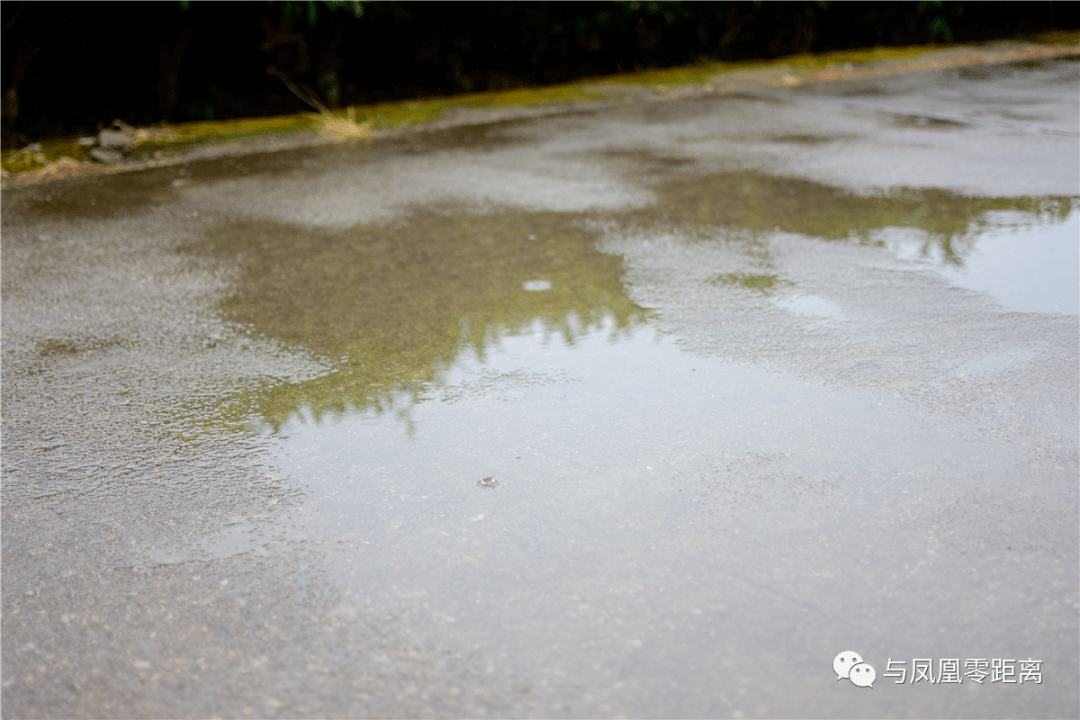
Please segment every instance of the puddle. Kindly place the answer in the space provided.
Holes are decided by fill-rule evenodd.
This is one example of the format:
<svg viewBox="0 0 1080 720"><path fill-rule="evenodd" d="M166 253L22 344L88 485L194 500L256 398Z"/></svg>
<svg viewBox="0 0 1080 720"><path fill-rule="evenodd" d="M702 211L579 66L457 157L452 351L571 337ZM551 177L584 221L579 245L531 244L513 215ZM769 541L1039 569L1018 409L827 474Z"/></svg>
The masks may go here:
<svg viewBox="0 0 1080 720"><path fill-rule="evenodd" d="M1062 224L1077 200L1069 197L970 197L943 190L896 188L873 195L852 194L842 188L800 179L772 176L756 171L737 171L704 176L684 175L665 179L651 188L658 198L655 205L622 214L632 224L687 227L720 226L755 233L786 232L829 240L847 240L879 246L884 244L874 233L885 228L905 228L923 233L926 240L946 261L957 262L970 252L974 231L997 226L1000 214L1009 213L1030 223Z"/></svg>
<svg viewBox="0 0 1080 720"><path fill-rule="evenodd" d="M627 295L622 258L595 249L606 231L644 242L704 244L723 251L686 255L689 276L720 287L717 317L765 304L775 316L800 315L823 337L874 312L828 296L853 274L791 261L794 246L809 254L828 240L880 265L896 265L894 232L916 239L934 268L976 276L985 231L1011 225L1049 233L1076 221L1070 199L964 197L930 190L862 198L826 186L746 172L657 183L649 213L470 212L456 207L420 212L395 223L336 229L253 221L221 226L193 250L213 253L238 270L238 292L222 305L227 318L321 359L328 372L305 382L269 384L232 400L253 431L277 448L275 463L303 499L262 524L239 524L198 550L207 556L258 552L262 542L299 542L317 549L350 611L392 613L419 639L432 638L497 658L501 672L527 677L556 697L586 682L620 707L708 709L716 672L725 672L733 692L767 692L745 668L771 664L794 698L819 697L814 678L800 671L834 646L837 628L882 645L904 637L928 647L940 637L940 620L918 612L918 598L933 593L944 604L959 604L968 586L942 591L940 578L959 572L955 556L989 547L1040 552L1042 534L1068 535L1071 485L1039 481L1038 492L1010 485L1019 452L1012 442L984 435L979 413L925 414L895 390L927 382L904 366L888 370L884 391L848 387L796 374L812 348L786 372L691 352ZM992 546L983 535L999 531L978 521L955 539L933 517L989 493L1023 504L1034 522L1014 525ZM1033 361L1034 350L1005 350L954 363L957 374L991 380ZM1002 565L992 552L964 562L1009 587L1027 581L1031 564ZM1009 626L957 629L959 636L1015 645ZM653 678L671 679L673 667L687 668L674 705ZM762 315L765 333L790 326ZM621 688L611 678L635 679L635 688ZM680 230L664 241L657 227ZM694 260L721 257L714 268Z"/></svg>
<svg viewBox="0 0 1080 720"><path fill-rule="evenodd" d="M795 295L776 300L777 306L794 313L814 318L833 320L843 320L844 316L840 306L822 297L811 295Z"/></svg>
<svg viewBox="0 0 1080 720"><path fill-rule="evenodd" d="M965 362L959 369L962 373L990 377L1010 368L1019 367L1035 359L1036 353L1028 347L1014 350L996 353Z"/></svg>
<svg viewBox="0 0 1080 720"><path fill-rule="evenodd" d="M519 671L541 666L585 674L596 661L629 663L632 676L657 662L656 652L712 658L734 644L754 658L761 654L740 642L688 637L680 630L647 631L665 617L702 618L693 626L721 628L736 618L761 620L778 608L824 618L841 598L798 597L762 576L790 563L772 554L799 528L854 541L862 520L845 529L832 518L838 506L865 507L855 478L868 470L926 478L950 448L931 432L914 428L896 407L742 366L694 357L644 324L625 332L609 315L589 331L567 337L551 334L539 319L528 330L496 338L483 357L469 351L416 397L401 397L399 405L412 404L408 429L393 414L371 409L321 424L305 423L296 415L277 429L286 436L281 468L296 481L308 500L284 522L290 536L328 547L328 563L337 582L359 604L393 608L421 627L433 625L464 643L500 649L505 665ZM837 555L816 560L826 566L861 551L836 547ZM907 487L933 493L932 485L915 482ZM665 636L674 642L667 650L656 645ZM763 555L744 554L749 545L763 550Z"/></svg>
<svg viewBox="0 0 1080 720"><path fill-rule="evenodd" d="M256 402L257 414L276 427L302 408L313 419L396 406L403 394L417 397L425 383L434 381L467 350L483 358L492 343L505 334L532 327L538 319L548 332L571 340L611 316L621 332L643 322L645 313L628 300L620 282L621 260L594 249L595 235L583 229L575 215L554 213L509 213L482 216L460 212L453 214L423 213L397 225L367 226L341 231L255 222L224 227L199 248L239 262L243 269L239 292L222 306L228 318L291 345L315 352L332 367L332 372L304 383L284 384L240 398L239 403Z"/></svg>
<svg viewBox="0 0 1080 720"><path fill-rule="evenodd" d="M5 199L5 291L12 428L5 434L16 513L14 559L21 609L8 628L39 644L86 604L78 586L100 587L100 616L127 618L112 644L161 633L140 657L167 661L159 686L203 715L236 695L237 676L283 691L255 714L640 717L1062 715L1077 704L1077 314L1008 311L1001 288L965 289L999 255L1025 298L1049 284L1076 293L1076 265L1042 234L1075 234L1076 197L970 197L936 190L871 189L874 178L928 177L949 165L978 187L1063 187L1068 172L1028 159L995 176L978 129L940 133L887 130L881 155L878 118L798 117L802 109L735 98L700 101L714 110L680 126L649 123L636 108L470 131L202 163L151 173L15 189ZM902 687L884 675L888 658L1039 658L1046 684ZM749 172L707 173L730 160L834 178L864 166L859 195L828 185ZM836 680L831 661L840 650L857 651L883 675L873 693ZM896 175L889 159L905 153L913 166L938 150L889 139L940 141L947 135L970 139L936 166ZM34 672L8 689L50 714L80 715L57 694L35 692L51 675ZM655 148L645 167L611 148ZM115 697L151 706L121 676ZM95 628L75 638L94 656ZM1046 154L1066 144L1016 142Z"/></svg>
<svg viewBox="0 0 1080 720"><path fill-rule="evenodd" d="M538 319L548 333L569 339L596 329L603 318L613 318L621 332L645 323L646 312L629 300L622 283L622 260L595 249L607 226L648 236L650 227L690 229L680 235L727 249L728 260L702 281L769 298L775 306L798 316L835 323L847 317L838 299L811 289L810 275L792 265L782 272L776 256L778 236L792 235L885 248L903 260L923 261L958 286L988 292L1009 309L1077 313L1077 202L1069 198L973 198L935 190L898 190L882 196L858 196L818 183L742 171L702 177L676 175L651 186L657 201L647 209L593 214L513 211L481 215L453 206L418 213L394 223L339 230L254 220L223 225L188 250L214 254L240 267L238 292L222 305L229 319L290 346L316 353L329 372L302 383L276 383L243 392L231 405L244 417L254 413L266 427L281 428L292 414L316 422L375 409L408 417L409 408L467 351L482 359L499 339L529 330Z"/></svg>
<svg viewBox="0 0 1080 720"><path fill-rule="evenodd" d="M397 407L411 406L409 424L374 408L318 424L294 416L281 426L280 465L306 500L266 533L322 547L326 570L353 606L392 611L414 630L498 657L499 672L527 676L557 692L573 677L605 692L619 692L602 677L636 678L641 686L617 695L622 703L666 706L665 693L651 677L671 678L672 667L687 667L679 701L698 708L713 695L708 677L723 668L734 686L750 687L754 677L739 668L768 662L790 678L789 690L814 698L819 691L798 669L816 661L822 636L840 626L861 637L938 637L937 621L921 622L911 605L912 547L926 543L903 518L948 505L953 495L986 487L987 477L954 473L955 465L1007 463L1010 448L972 439L963 424L942 425L911 415L900 400L835 388L712 358L693 356L645 323L625 330L609 315L589 330L566 336L550 333L543 322L493 339L483 358L470 349L415 397L401 397Z"/></svg>
<svg viewBox="0 0 1080 720"><path fill-rule="evenodd" d="M714 275L708 282L754 290L770 296L793 282L776 274L769 241L771 234L786 233L887 248L902 260L921 260L959 287L986 292L1009 310L1078 314L1078 279L1076 269L1080 264L1080 203L1073 197L970 198L945 191L900 189L874 196L855 195L835 187L798 179L772 177L751 170L709 176L668 179L654 188L658 200L653 208L626 213L632 224L646 225L648 216L661 226L697 227L702 238L742 243L748 269ZM839 308L824 299L803 299L793 290L794 296L776 301L779 306L807 316L839 318Z"/></svg>
<svg viewBox="0 0 1080 720"><path fill-rule="evenodd" d="M948 254L941 245L931 243L917 233L894 230L882 231L876 235L900 258L925 261L957 286L989 293L1007 309L1022 312L1044 312L1080 315L1080 298L1077 269L1080 265L1080 212L1075 205L1067 216L1040 217L1019 213L989 213L983 227L976 227L963 237L964 252Z"/></svg>
<svg viewBox="0 0 1080 720"><path fill-rule="evenodd" d="M740 287L757 291L766 296L772 295L777 288L791 283L780 278L775 274L745 273L723 273L709 279L708 282L735 287Z"/></svg>

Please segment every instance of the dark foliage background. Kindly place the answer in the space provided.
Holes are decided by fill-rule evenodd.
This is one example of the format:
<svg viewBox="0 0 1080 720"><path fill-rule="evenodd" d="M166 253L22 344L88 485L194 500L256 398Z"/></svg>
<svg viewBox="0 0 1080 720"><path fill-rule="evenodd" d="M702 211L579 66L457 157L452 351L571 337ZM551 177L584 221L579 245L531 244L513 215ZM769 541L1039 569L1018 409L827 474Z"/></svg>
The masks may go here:
<svg viewBox="0 0 1080 720"><path fill-rule="evenodd" d="M450 3L352 2L2 2L2 139L4 148L54 136L90 132L118 117L131 124L282 114L308 109L268 68L314 90L327 106L548 84L589 76L708 60L736 60L880 45L903 45L1021 37L1044 30L1080 28L1080 2L1057 2L775 2Z"/></svg>

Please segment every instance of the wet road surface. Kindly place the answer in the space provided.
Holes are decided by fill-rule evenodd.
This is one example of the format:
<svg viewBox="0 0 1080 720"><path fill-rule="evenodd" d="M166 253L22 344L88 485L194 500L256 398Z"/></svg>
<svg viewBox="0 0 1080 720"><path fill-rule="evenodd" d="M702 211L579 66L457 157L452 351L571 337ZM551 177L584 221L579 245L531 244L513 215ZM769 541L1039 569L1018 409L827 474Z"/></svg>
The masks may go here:
<svg viewBox="0 0 1080 720"><path fill-rule="evenodd" d="M1076 60L948 70L659 103L419 133L369 145L313 148L6 191L3 206L3 712L5 717L557 716L562 717L1076 717L1080 700L1077 399L1080 93ZM854 650L877 672L872 689L837 680L832 659ZM925 660L935 681L910 682Z"/></svg>

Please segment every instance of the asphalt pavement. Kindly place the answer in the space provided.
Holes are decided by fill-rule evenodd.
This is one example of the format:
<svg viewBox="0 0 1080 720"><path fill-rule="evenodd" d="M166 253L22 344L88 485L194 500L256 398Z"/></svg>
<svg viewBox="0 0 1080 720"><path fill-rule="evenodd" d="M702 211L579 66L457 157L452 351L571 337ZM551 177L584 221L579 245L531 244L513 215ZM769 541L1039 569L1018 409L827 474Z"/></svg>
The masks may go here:
<svg viewBox="0 0 1080 720"><path fill-rule="evenodd" d="M2 716L11 717L1075 717L1080 715L1080 599L1078 353L1080 342L1080 65L1075 56L1010 64L970 65L794 85L770 84L428 127L365 141L199 159L130 173L8 187L3 192Z"/></svg>

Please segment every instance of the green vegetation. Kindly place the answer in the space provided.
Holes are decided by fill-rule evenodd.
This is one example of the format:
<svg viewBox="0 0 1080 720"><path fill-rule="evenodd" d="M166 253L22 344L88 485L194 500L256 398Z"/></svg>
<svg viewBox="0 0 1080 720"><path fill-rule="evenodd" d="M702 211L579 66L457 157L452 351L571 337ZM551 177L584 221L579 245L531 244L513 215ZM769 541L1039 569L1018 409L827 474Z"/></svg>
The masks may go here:
<svg viewBox="0 0 1080 720"><path fill-rule="evenodd" d="M683 87L699 88L710 83L722 83L726 76L767 83L775 80L769 73L780 69L786 71L785 79L796 82L805 77L829 79L828 72L840 69L848 73L879 63L895 63L915 59L942 49L938 46L923 45L795 55L771 60L728 63L709 62L682 67L626 73L591 80L534 88L524 88L384 103L271 117L203 121L139 128L134 131L134 159L143 163L107 168L86 162L87 149L71 137L48 141L4 153L0 162L6 177L21 173L36 173L45 179L51 175L39 171L66 157L71 174L90 172L114 172L173 161L184 152L202 144L215 144L272 134L319 133L330 139L361 138L374 131L425 123L440 119L450 110L481 110L608 101L619 95L618 86L646 86L670 91ZM1080 43L1080 32L1054 32L1039 37L1041 41L1058 45ZM23 175L22 181L38 179L33 175Z"/></svg>

